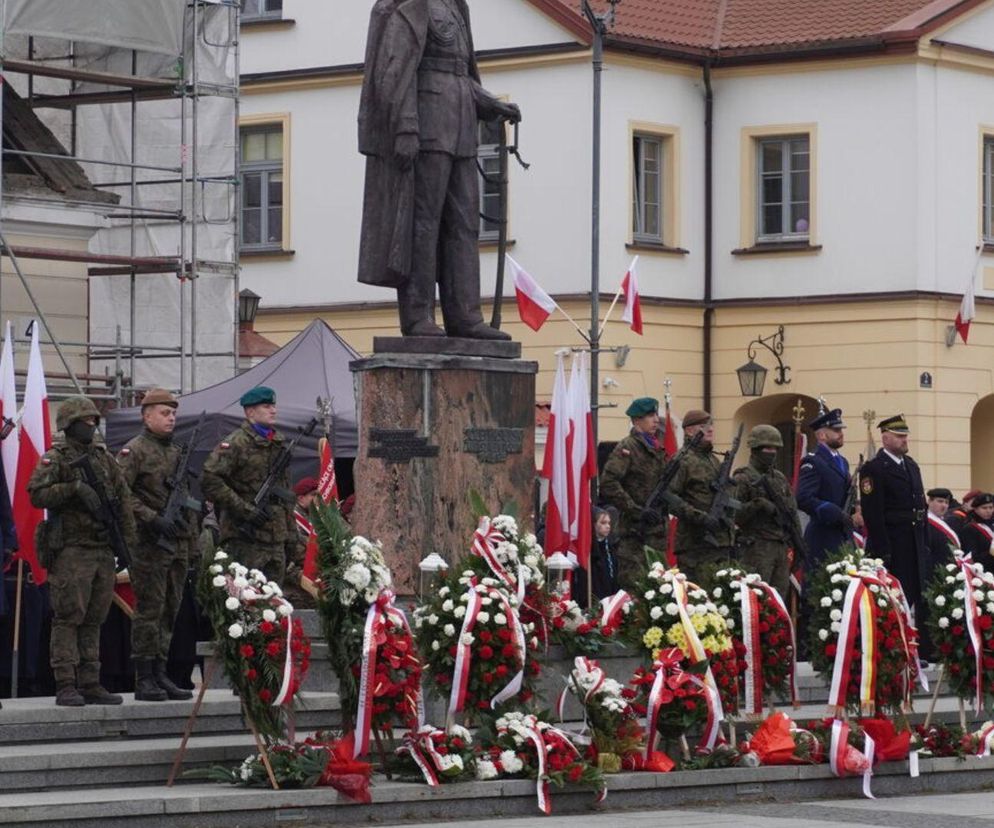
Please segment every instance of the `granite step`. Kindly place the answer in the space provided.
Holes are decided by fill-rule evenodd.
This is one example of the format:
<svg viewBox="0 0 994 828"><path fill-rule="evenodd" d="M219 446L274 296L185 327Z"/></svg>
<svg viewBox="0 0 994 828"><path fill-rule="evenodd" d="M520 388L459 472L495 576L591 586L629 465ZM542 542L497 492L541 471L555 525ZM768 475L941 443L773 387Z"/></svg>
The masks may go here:
<svg viewBox="0 0 994 828"><path fill-rule="evenodd" d="M140 702L134 700L133 694L124 694L124 703L119 706L87 706L80 708L57 707L52 697L21 698L4 701L0 716L0 745L7 746L37 743L71 743L168 737L180 738L193 707L194 701ZM207 690L193 732L198 735L245 734L240 702L228 689ZM305 693L301 695L296 718L298 730L311 730L338 726L340 722L339 698L335 693Z"/></svg>

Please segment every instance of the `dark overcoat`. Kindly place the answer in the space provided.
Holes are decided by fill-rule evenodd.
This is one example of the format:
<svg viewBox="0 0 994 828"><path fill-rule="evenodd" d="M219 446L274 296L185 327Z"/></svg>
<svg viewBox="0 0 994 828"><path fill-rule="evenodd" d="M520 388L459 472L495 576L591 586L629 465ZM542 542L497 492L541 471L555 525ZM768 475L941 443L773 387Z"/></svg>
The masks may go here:
<svg viewBox="0 0 994 828"><path fill-rule="evenodd" d="M810 520L804 534L807 550L805 568L809 571L817 567L827 554L834 552L848 541L842 507L847 497L850 484L849 466L844 456L842 469L836 462L831 452L826 446L819 444L815 451L808 454L804 457L800 467L796 497L798 507L809 516Z"/></svg>

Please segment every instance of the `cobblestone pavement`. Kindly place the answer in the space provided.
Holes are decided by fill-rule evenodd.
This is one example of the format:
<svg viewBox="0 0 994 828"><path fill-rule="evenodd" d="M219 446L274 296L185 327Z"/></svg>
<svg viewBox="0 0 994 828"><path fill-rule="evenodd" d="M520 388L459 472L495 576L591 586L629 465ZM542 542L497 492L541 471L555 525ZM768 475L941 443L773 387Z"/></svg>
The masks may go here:
<svg viewBox="0 0 994 828"><path fill-rule="evenodd" d="M994 828L994 791L943 795L928 795L877 799L828 800L794 803L746 803L713 807L555 816L541 819L541 825L550 828L689 828L846 828L857 826L885 826L889 828ZM445 828L479 828L486 825L498 825L502 828L533 828L538 821L532 818L445 822ZM423 826L437 828L438 822Z"/></svg>

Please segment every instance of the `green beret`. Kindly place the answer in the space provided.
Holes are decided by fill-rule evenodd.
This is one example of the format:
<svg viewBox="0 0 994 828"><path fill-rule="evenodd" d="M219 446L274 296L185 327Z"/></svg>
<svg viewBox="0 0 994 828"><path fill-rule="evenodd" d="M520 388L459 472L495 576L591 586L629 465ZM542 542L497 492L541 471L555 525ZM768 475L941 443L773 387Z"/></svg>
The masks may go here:
<svg viewBox="0 0 994 828"><path fill-rule="evenodd" d="M276 395L274 390L265 386L257 386L244 393L239 400L241 406L245 408L261 404L274 404L276 401Z"/></svg>
<svg viewBox="0 0 994 828"><path fill-rule="evenodd" d="M650 397L636 398L629 406L626 411L626 416L633 418L637 418L658 412L659 405L658 400Z"/></svg>

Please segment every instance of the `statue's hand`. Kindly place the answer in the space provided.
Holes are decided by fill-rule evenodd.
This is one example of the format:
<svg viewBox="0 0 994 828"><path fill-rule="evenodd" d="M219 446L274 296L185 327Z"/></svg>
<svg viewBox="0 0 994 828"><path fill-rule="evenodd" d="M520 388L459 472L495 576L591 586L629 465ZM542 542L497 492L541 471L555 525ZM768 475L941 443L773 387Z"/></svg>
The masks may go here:
<svg viewBox="0 0 994 828"><path fill-rule="evenodd" d="M521 121L521 114L520 109L517 104L502 101L497 103L496 108L496 112L499 117L512 123L517 123Z"/></svg>
<svg viewBox="0 0 994 828"><path fill-rule="evenodd" d="M405 133L397 136L394 145L394 154L395 162L399 169L406 170L410 168L417 156L419 149L419 137L415 134Z"/></svg>

